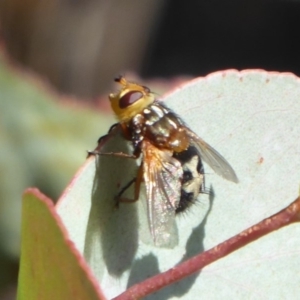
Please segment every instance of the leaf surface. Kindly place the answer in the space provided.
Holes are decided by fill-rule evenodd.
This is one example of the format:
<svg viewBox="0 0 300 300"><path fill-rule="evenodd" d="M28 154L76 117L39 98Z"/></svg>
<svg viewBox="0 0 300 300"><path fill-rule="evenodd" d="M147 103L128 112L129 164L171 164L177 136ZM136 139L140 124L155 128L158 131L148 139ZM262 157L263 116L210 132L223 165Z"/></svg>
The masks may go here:
<svg viewBox="0 0 300 300"><path fill-rule="evenodd" d="M235 170L239 179L239 184L231 183L218 176L205 164L206 186L213 189L213 196L200 195L199 200L190 210L177 218L179 245L173 249L155 248L149 241L144 192L137 203L120 205L119 209L114 209L114 195L135 175L136 161L106 156L89 158L59 202L57 208L76 245L83 253L108 297L116 296L130 286L152 275L170 268L191 256L210 248L284 208L298 196L300 179L300 125L300 80L292 74L249 70L244 71L228 70L211 74L204 78L198 78L183 85L165 96L164 102L181 116L190 128L225 157ZM258 299L266 296L270 299L292 298L300 292L300 278L297 274L300 263L300 225L294 224L258 240L205 268L201 272L153 295L153 299L174 299L178 297L185 299L197 299L200 294L203 299L240 298ZM118 137L107 140L102 149L106 151L130 151L122 138Z"/></svg>

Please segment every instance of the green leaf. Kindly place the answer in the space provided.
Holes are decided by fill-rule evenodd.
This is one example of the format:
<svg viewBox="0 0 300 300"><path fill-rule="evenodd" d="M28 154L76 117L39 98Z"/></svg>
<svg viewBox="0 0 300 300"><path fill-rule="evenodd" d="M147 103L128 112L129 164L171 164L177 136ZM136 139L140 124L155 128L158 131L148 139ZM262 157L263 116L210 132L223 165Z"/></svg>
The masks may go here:
<svg viewBox="0 0 300 300"><path fill-rule="evenodd" d="M51 200L44 196L36 189L29 189L24 195L22 213L22 239L21 258L18 291L18 300L48 300L63 300L67 299L94 300L105 299L102 294L85 262L68 237L66 230L55 210Z"/></svg>

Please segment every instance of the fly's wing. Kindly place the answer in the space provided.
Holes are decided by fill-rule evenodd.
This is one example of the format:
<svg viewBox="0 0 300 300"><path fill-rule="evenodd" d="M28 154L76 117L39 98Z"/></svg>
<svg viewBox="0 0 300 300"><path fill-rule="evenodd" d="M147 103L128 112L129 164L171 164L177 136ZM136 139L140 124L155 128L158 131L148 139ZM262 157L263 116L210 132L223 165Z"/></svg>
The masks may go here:
<svg viewBox="0 0 300 300"><path fill-rule="evenodd" d="M233 182L238 183L238 179L236 174L232 167L230 165L221 154L220 154L213 148L202 139L195 134L195 133L188 129L186 129L189 136L191 140L193 145L199 150L201 157L216 173L224 178Z"/></svg>
<svg viewBox="0 0 300 300"><path fill-rule="evenodd" d="M155 245L161 247L172 248L177 245L178 241L177 229L175 221L175 211L180 199L181 187L181 181L183 174L181 164L171 156L171 152L160 150L150 144L147 144L143 151L143 169L147 195L147 204L148 220L151 234Z"/></svg>

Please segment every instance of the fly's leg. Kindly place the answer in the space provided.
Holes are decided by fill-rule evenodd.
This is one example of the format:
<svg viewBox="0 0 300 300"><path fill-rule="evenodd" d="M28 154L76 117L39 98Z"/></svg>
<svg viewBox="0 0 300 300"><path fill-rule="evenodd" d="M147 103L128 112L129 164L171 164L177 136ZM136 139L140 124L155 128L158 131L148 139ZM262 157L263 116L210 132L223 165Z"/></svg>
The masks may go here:
<svg viewBox="0 0 300 300"><path fill-rule="evenodd" d="M138 157L139 156L127 154L122 152L107 152L103 153L96 150L97 151L88 151L88 155L96 155L113 156L120 157L124 158L137 159Z"/></svg>
<svg viewBox="0 0 300 300"><path fill-rule="evenodd" d="M206 187L205 184L205 178L203 175L203 181L200 187L199 193L203 194L210 195L212 191L211 189ZM204 175L204 172L202 172L200 173Z"/></svg>
<svg viewBox="0 0 300 300"><path fill-rule="evenodd" d="M201 185L200 189L200 193L203 194L210 195L211 193L211 189L206 187L202 185Z"/></svg>
<svg viewBox="0 0 300 300"><path fill-rule="evenodd" d="M121 152L103 152L103 153L96 150L92 151L88 151L88 156L91 155L99 155L114 156L118 157L134 159L138 159L140 157L141 151L140 147L136 147L133 153L134 154L129 154Z"/></svg>
<svg viewBox="0 0 300 300"><path fill-rule="evenodd" d="M134 151L132 155L130 154L125 153L121 152L109 152L103 153L97 150L101 143L104 143L105 139L106 139L110 136L113 135L113 132L116 128L121 127L123 135L124 136L126 140L131 140L131 136L125 124L121 124L117 123L111 126L107 134L99 138L98 142L98 146L96 150L90 151L88 151L88 157L92 155L101 155L114 156L118 157L135 159L139 158L139 157L141 153L141 148L140 143L134 145Z"/></svg>
<svg viewBox="0 0 300 300"><path fill-rule="evenodd" d="M123 187L115 198L116 202L116 207L118 207L120 202L129 203L135 202L136 200L137 199L132 199L122 198L122 194L134 183L136 182L136 178L134 178L131 180Z"/></svg>
<svg viewBox="0 0 300 300"><path fill-rule="evenodd" d="M97 148L108 138L113 135L114 135L114 132L113 132L119 125L119 123L116 123L112 125L109 130L107 134L100 137L97 142L98 144ZM87 153L87 158L91 156L92 155L98 154L98 151L96 150L92 151L87 151L88 155Z"/></svg>
<svg viewBox="0 0 300 300"><path fill-rule="evenodd" d="M116 202L116 207L118 207L120 203L120 202L125 203L131 203L136 202L139 198L140 186L143 179L143 172L142 163L138 170L137 177L131 180L123 187L115 198ZM134 183L135 183L134 193L134 197L133 199L122 197L123 193Z"/></svg>

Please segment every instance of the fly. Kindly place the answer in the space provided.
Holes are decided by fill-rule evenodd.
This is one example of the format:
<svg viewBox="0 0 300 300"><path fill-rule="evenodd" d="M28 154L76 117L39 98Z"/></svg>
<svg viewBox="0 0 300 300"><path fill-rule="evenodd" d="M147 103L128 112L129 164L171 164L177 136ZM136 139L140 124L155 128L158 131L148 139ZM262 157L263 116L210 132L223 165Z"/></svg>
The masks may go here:
<svg viewBox="0 0 300 300"><path fill-rule="evenodd" d="M118 195L118 202L133 202L139 199L140 186L143 181L146 188L147 212L149 228L155 245L161 247L175 247L178 238L174 235L175 215L183 211L196 201L199 193L204 192L204 172L202 160L208 164L216 173L226 179L237 183L238 179L233 169L227 161L214 149L185 125L181 118L161 102L157 100L148 87L134 83L128 82L125 78L120 76L114 80L121 85L120 91L109 95L111 106L119 122L113 128L117 127L122 133L125 139L131 142L133 149L132 155L120 153L109 153L113 155L136 158L142 157L136 178L124 187ZM134 199L125 199L122 195L131 183L135 183ZM98 155L103 153L93 152Z"/></svg>

